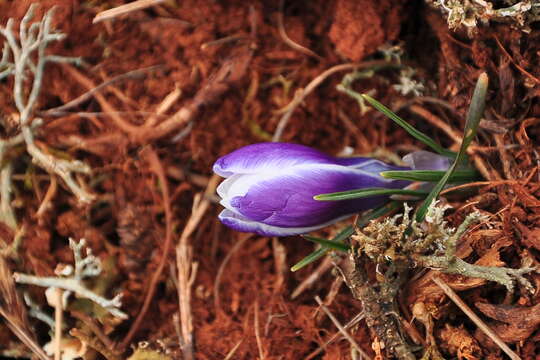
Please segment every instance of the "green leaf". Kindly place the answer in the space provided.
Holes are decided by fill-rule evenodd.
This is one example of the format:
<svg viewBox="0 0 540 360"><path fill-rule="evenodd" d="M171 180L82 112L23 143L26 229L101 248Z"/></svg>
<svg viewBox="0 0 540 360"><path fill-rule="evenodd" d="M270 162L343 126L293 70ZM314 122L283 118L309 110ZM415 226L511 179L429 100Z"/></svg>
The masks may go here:
<svg viewBox="0 0 540 360"><path fill-rule="evenodd" d="M477 131L485 106L485 101L489 80L486 73L482 73L478 78L467 116L464 132L464 137L456 158L451 166L442 178L435 186L419 208L416 214L416 221L420 222L424 220L427 211L433 200L437 198L440 192L444 187L454 172L456 168L463 160L466 154L467 147L468 147L476 135Z"/></svg>
<svg viewBox="0 0 540 360"><path fill-rule="evenodd" d="M386 195L410 195L420 197L424 197L429 193L425 192L412 190L400 189L372 188L364 188L366 189L361 189L339 192L316 195L313 199L320 201L334 201L355 199L359 198L363 198Z"/></svg>
<svg viewBox="0 0 540 360"><path fill-rule="evenodd" d="M349 246L343 243L329 240L312 236L308 235L302 235L302 237L308 240L319 244L328 248L328 249L332 249L345 252L349 250Z"/></svg>
<svg viewBox="0 0 540 360"><path fill-rule="evenodd" d="M409 133L409 134L433 149L433 150L442 155L446 156L450 158L456 158L456 153L455 153L444 148L424 133L418 130L389 109L387 107L370 96L366 94L360 94L361 97L368 102L374 107L396 123Z"/></svg>
<svg viewBox="0 0 540 360"><path fill-rule="evenodd" d="M431 182L437 182L441 180L447 171L423 170L406 170L402 171L384 171L379 174L385 178L400 180ZM457 170L453 172L448 181L451 182L463 182L476 180L478 177L478 172L474 170Z"/></svg>
<svg viewBox="0 0 540 360"><path fill-rule="evenodd" d="M291 268L292 273L293 272L297 271L306 266L316 261L325 255L331 249L325 246L321 246L320 248L314 251L305 257ZM347 226L336 235L331 241L336 242L343 242L355 232L352 226Z"/></svg>
<svg viewBox="0 0 540 360"><path fill-rule="evenodd" d="M332 240L332 241L337 242L343 242L347 239L352 235L353 235L355 231L351 225L349 225L343 229L336 235L334 237Z"/></svg>
<svg viewBox="0 0 540 360"><path fill-rule="evenodd" d="M293 272L295 272L312 263L318 260L325 255L329 250L328 248L323 246L309 254L289 269Z"/></svg>

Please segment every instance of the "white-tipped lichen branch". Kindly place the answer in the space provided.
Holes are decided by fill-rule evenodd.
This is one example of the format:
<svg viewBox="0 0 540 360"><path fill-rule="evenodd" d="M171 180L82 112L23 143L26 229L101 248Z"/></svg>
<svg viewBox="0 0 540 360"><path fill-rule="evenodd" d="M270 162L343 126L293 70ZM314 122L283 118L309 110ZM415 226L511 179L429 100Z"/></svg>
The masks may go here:
<svg viewBox="0 0 540 360"><path fill-rule="evenodd" d="M540 5L538 1L530 0L507 0L503 2L507 5L502 7L494 1L486 0L426 0L432 7L441 9L446 16L449 27L454 29L462 26L471 29L481 24L486 24L491 21L508 23L526 32L531 32L530 25L534 22L540 20Z"/></svg>

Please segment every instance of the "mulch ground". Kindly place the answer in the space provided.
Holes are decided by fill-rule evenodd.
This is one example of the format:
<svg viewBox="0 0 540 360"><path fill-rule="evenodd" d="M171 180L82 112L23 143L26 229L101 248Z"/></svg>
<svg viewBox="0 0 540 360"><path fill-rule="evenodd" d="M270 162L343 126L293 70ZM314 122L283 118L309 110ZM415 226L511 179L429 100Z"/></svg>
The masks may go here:
<svg viewBox="0 0 540 360"><path fill-rule="evenodd" d="M130 318L121 322L96 310L82 300L72 298L64 314L66 346L87 346L86 359L127 359L136 348L155 349L171 358L189 358L189 351L180 342L192 342L195 359L222 359L232 352L233 359L351 359L351 347L313 299L318 294L341 323L345 324L363 310L325 259L292 274L288 269L314 249L312 244L298 237L274 239L232 232L216 219L221 209L213 192L218 180L211 172L212 163L220 156L246 144L271 140L289 103L307 85L326 70L339 64L386 59L384 54L398 54L403 64L416 70L412 78L424 85L423 94L403 94L392 85L400 83L400 70L384 70L355 84L357 92L372 91L373 96L445 146L457 150L476 79L484 70L490 78L487 106L477 139L468 154L484 179L465 193L446 199L454 208L448 214L449 224L456 225L476 209L491 219L468 232L461 246L468 262L494 266L538 266L540 259L540 125L539 32L533 24L529 33L505 24L478 25L472 32L465 29L450 30L444 16L421 1L385 0L285 1L281 11L278 1L171 1L94 24L91 20L101 11L120 5L122 1L42 0L37 15L56 5L54 25L68 37L48 47L50 54L83 57L85 66L48 64L35 116L45 121L37 134L38 146L62 157L82 160L92 167L92 174L78 179L96 198L91 204L81 204L64 185L33 164L23 148L14 155L13 202L19 227L25 227L17 254L5 260L9 271L52 277L58 264L73 264L68 238L83 239L103 263L103 273L89 284L110 297L122 291L122 308ZM280 140L308 145L335 155L351 152L391 161L423 146L374 109L363 113L355 101L335 89L348 70L334 72L304 99L284 126ZM428 279L429 273L412 274L399 296L399 305L411 342L426 347L432 337L445 358L476 359L503 359L506 355ZM530 274L534 294L518 287L513 295L494 283L455 276L441 276L484 321L523 359L537 359L540 353L540 275ZM0 82L0 116L4 138L18 133L11 78ZM5 356L30 355L8 326L0 321L0 350ZM373 356L381 352L374 336L362 321L349 331L361 347ZM0 24L23 17L31 1L0 1ZM53 314L41 287L17 286L19 295L25 291L46 314ZM28 327L39 345L51 341L49 326L31 317ZM106 82L111 83L65 111L50 111ZM421 303L433 319L432 327L412 318L413 307ZM3 224L0 234L6 244L12 243L18 234ZM343 225L321 230L320 236L333 236ZM337 332L338 339L320 349Z"/></svg>

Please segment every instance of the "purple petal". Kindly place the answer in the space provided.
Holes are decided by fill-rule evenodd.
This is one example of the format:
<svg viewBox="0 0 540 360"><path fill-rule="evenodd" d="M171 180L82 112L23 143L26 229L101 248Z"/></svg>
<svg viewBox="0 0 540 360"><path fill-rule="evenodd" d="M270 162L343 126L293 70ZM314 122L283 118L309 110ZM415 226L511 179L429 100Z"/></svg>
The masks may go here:
<svg viewBox="0 0 540 360"><path fill-rule="evenodd" d="M440 155L427 151L421 150L408 154L403 157L403 161L410 166L415 170L447 170L451 164L451 160L447 157Z"/></svg>
<svg viewBox="0 0 540 360"><path fill-rule="evenodd" d="M344 220L347 216L335 219L329 222L309 227L297 227L289 228L273 226L250 220L227 209L224 209L219 215L220 221L225 225L237 231L244 232L252 232L264 236L288 236L308 233L315 230L328 226L337 221Z"/></svg>
<svg viewBox="0 0 540 360"><path fill-rule="evenodd" d="M334 163L334 158L307 146L287 143L258 143L243 147L233 152L218 159L212 168L214 172L223 177L228 177L234 174L249 174L266 172L281 171L282 169L301 164L330 163Z"/></svg>
<svg viewBox="0 0 540 360"><path fill-rule="evenodd" d="M406 186L408 182L385 179L377 175L364 171L332 164L318 164L314 165L299 166L283 171L279 174L273 174L262 177L256 183L252 184L245 195L237 196L230 198L228 208L248 219L279 227L309 227L328 222L340 217L375 207L381 204L387 197L377 197L334 202L330 201L318 201L313 199L314 195L371 187L398 188Z"/></svg>

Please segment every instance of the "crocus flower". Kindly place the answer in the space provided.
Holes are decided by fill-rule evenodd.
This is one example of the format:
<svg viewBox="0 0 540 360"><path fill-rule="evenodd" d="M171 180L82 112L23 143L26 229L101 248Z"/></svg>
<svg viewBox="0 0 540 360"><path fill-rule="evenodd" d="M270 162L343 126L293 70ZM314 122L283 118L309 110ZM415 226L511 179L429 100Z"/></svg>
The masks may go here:
<svg viewBox="0 0 540 360"><path fill-rule="evenodd" d="M336 158L309 147L287 143L260 143L246 146L218 159L213 167L214 172L226 179L219 186L217 191L225 208L219 215L221 222L237 231L250 232L268 236L285 236L306 233L326 226L359 212L379 206L387 200L385 196L339 201L319 201L312 199L316 195L365 188L402 188L410 184L408 181L385 179L378 174L383 171L412 169L408 167L393 166L371 158L358 157L352 158ZM415 169L436 169L448 167L448 162L445 158L426 152L418 152L406 159Z"/></svg>

